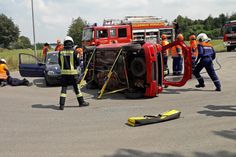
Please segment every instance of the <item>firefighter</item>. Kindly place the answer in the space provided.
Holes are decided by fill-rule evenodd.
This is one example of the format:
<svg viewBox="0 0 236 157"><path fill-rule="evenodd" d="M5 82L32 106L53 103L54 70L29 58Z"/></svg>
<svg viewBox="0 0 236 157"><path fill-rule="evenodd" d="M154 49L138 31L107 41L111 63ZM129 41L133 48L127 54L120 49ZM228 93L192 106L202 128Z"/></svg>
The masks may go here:
<svg viewBox="0 0 236 157"><path fill-rule="evenodd" d="M182 66L183 62L182 55L182 49L180 45L175 45L177 46L173 46L172 49L173 66L173 75L181 75L182 71ZM177 38L175 39L178 41L183 41L184 39L183 35L182 34L178 34Z"/></svg>
<svg viewBox="0 0 236 157"><path fill-rule="evenodd" d="M190 42L190 48L192 56L192 70L194 70L196 64L195 63L196 59L198 55L197 47L196 36L195 35L191 35L189 38Z"/></svg>
<svg viewBox="0 0 236 157"><path fill-rule="evenodd" d="M5 59L0 59L0 85L1 87L6 85L8 84L12 86L22 86L20 85L30 86L33 84L31 83L26 79L25 78L21 80L17 78L14 78L10 76L10 73L8 69L7 63Z"/></svg>
<svg viewBox="0 0 236 157"><path fill-rule="evenodd" d="M44 61L46 61L46 56L49 51L49 44L47 43L45 43L43 47L43 48L42 52Z"/></svg>
<svg viewBox="0 0 236 157"><path fill-rule="evenodd" d="M169 49L168 49L163 53L164 65L164 69L167 70L168 68L168 61ZM161 36L162 40L161 45L164 46L168 45L169 43L165 34L162 34Z"/></svg>
<svg viewBox="0 0 236 157"><path fill-rule="evenodd" d="M59 101L60 106L59 108L60 110L64 110L65 101L66 97L67 86L69 85L73 85L75 93L76 94L79 105L79 107L88 106L89 104L89 103L84 101L84 99L80 90L79 83L78 72L76 67L79 66L77 60L77 55L73 48L74 43L72 38L70 36L66 36L64 40L64 48L63 50L59 52L59 64L61 68L62 81L62 85L60 99L60 103Z"/></svg>
<svg viewBox="0 0 236 157"><path fill-rule="evenodd" d="M55 51L61 51L63 49L63 45L62 45L60 40L58 38L57 43L57 44L55 48Z"/></svg>
<svg viewBox="0 0 236 157"><path fill-rule="evenodd" d="M203 77L200 75L200 71L204 68L205 68L208 74L214 83L215 87L216 87L215 91L221 91L221 85L217 75L216 74L216 73L213 66L213 62L212 62L215 58L215 52L211 44L209 44L210 39L211 40L205 33L202 33L197 36L197 41L199 42L197 46L198 50L198 56L196 62L197 64L193 72L198 81L199 84L195 86L197 87L195 88L200 88L200 87L204 88L205 86ZM198 62L199 60L199 64Z"/></svg>
<svg viewBox="0 0 236 157"><path fill-rule="evenodd" d="M0 59L0 85L1 87L7 85L7 79L9 75L9 71L7 65L6 64L6 60L4 59Z"/></svg>

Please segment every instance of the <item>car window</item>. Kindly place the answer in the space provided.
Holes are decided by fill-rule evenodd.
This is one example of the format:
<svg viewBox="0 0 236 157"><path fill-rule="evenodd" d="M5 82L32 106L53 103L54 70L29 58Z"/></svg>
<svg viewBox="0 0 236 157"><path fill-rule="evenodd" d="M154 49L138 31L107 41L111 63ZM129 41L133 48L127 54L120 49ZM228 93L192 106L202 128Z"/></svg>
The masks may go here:
<svg viewBox="0 0 236 157"><path fill-rule="evenodd" d="M97 30L97 37L100 38L107 38L108 36L108 30L106 29L102 29L104 30Z"/></svg>
<svg viewBox="0 0 236 157"><path fill-rule="evenodd" d="M46 64L58 64L58 53L48 53L47 55Z"/></svg>
<svg viewBox="0 0 236 157"><path fill-rule="evenodd" d="M119 28L118 31L118 37L127 37L127 32L126 28Z"/></svg>
<svg viewBox="0 0 236 157"><path fill-rule="evenodd" d="M116 37L116 29L114 28L115 29L110 29L110 36L112 37Z"/></svg>
<svg viewBox="0 0 236 157"><path fill-rule="evenodd" d="M22 54L21 57L21 64L37 64L38 62L37 58L31 55L25 54L27 55Z"/></svg>

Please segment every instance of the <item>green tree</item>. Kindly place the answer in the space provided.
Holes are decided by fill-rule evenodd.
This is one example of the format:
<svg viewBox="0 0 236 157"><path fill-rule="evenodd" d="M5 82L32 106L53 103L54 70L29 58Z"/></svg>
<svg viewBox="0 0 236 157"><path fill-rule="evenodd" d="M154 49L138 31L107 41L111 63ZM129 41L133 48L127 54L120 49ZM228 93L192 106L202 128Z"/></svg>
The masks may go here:
<svg viewBox="0 0 236 157"><path fill-rule="evenodd" d="M14 48L18 49L31 48L32 44L31 46L30 39L29 38L24 36L20 36L17 41L13 46Z"/></svg>
<svg viewBox="0 0 236 157"><path fill-rule="evenodd" d="M82 45L82 35L83 29L87 24L87 22L81 18L79 16L77 19L73 20L71 25L69 27L68 33L67 35L71 36L73 39L75 44L81 47Z"/></svg>
<svg viewBox="0 0 236 157"><path fill-rule="evenodd" d="M14 24L14 23L11 18L9 18L5 15L4 14L0 14L0 22L1 20L0 25L0 47L7 48L8 48L11 42L16 42L19 36L19 31L20 33L18 26Z"/></svg>
<svg viewBox="0 0 236 157"><path fill-rule="evenodd" d="M229 21L230 20L236 20L236 13L233 13L230 17Z"/></svg>

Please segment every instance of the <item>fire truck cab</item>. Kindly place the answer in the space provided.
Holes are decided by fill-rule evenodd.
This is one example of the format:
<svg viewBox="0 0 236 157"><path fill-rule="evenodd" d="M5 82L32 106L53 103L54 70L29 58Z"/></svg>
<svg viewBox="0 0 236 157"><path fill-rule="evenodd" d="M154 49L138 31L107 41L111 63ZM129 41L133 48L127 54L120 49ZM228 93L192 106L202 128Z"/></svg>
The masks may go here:
<svg viewBox="0 0 236 157"><path fill-rule="evenodd" d="M127 43L131 42L131 33L130 26L128 25L115 25L113 26L95 26L85 27L83 30L82 41L82 45L85 46L96 46L101 44L120 43Z"/></svg>
<svg viewBox="0 0 236 157"><path fill-rule="evenodd" d="M223 40L228 52L230 52L230 51L235 49L236 47L236 20L232 21L231 21L227 23L223 26L223 33L224 37Z"/></svg>
<svg viewBox="0 0 236 157"><path fill-rule="evenodd" d="M103 23L103 26L99 26L95 25L89 27L85 27L83 30L82 43L83 46L96 46L101 44L120 43L129 43L132 41L136 42L139 41L151 42L152 44L160 43L160 37L163 33L166 34L170 42L174 41L174 30L172 26L168 25L163 21L153 16L126 16L124 20L105 19Z"/></svg>

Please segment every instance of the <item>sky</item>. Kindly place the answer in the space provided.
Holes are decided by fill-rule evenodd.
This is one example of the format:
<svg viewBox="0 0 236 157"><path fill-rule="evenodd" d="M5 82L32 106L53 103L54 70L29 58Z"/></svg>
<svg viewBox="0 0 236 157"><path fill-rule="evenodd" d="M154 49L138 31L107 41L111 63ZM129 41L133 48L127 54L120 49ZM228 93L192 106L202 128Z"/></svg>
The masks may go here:
<svg viewBox="0 0 236 157"><path fill-rule="evenodd" d="M172 21L179 15L193 19L205 19L210 15L214 17L218 17L222 13L230 15L236 11L236 0L33 0L34 8L34 12L36 39L36 43L43 43L47 42L52 43L59 39L63 40L67 33L69 27L74 19L80 17L91 24L95 23L102 24L103 20L107 18L118 19L122 19L126 16L152 16L161 17L165 20ZM15 24L17 24L20 30L20 35L27 36L33 44L32 12L31 5L31 0L0 0L0 14L4 14L12 19Z"/></svg>

